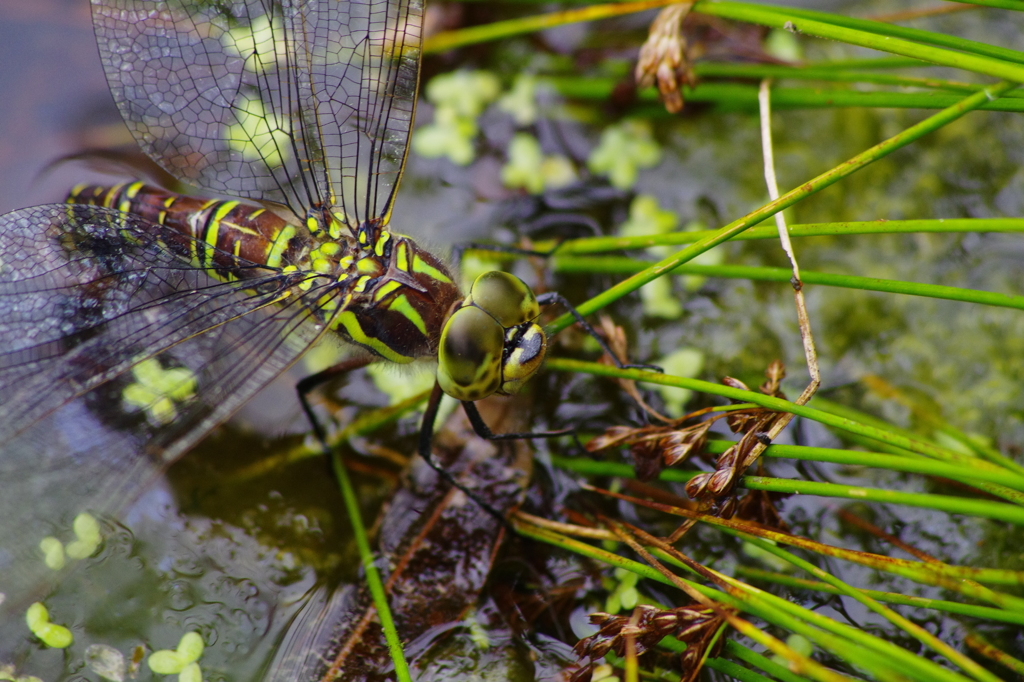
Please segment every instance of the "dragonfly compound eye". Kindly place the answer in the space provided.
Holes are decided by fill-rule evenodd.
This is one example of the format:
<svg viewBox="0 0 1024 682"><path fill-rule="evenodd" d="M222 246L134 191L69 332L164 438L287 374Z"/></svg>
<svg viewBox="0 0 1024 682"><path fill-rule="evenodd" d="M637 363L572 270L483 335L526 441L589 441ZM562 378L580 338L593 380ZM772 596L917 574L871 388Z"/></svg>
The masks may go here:
<svg viewBox="0 0 1024 682"><path fill-rule="evenodd" d="M437 377L442 390L449 395L461 401L476 401L496 392L501 386L501 379L504 332L502 326L489 314L476 306L466 305L453 313L444 328L439 348Z"/></svg>
<svg viewBox="0 0 1024 682"><path fill-rule="evenodd" d="M468 301L488 312L506 329L517 326L537 318L540 312L536 297L528 285L514 275L499 271L490 271L479 276L473 284Z"/></svg>

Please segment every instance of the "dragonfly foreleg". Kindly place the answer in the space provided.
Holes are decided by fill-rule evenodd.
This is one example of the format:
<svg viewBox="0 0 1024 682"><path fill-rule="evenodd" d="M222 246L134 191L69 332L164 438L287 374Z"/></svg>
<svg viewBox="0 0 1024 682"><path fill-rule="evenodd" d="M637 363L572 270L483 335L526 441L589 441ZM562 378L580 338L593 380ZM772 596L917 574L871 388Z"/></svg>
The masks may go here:
<svg viewBox="0 0 1024 682"><path fill-rule="evenodd" d="M363 356L345 360L325 369L303 378L297 383L296 388L301 406L313 430L315 436L325 455L330 455L330 447L327 441L326 431L313 411L308 399L309 394L314 390L328 381L341 375L366 366L373 361L373 357Z"/></svg>
<svg viewBox="0 0 1024 682"><path fill-rule="evenodd" d="M547 292L537 296L538 305L547 305L551 303L560 303L575 318L577 322L599 345L602 349L613 361L619 369L642 369L664 373L664 369L658 365L639 363L623 363L607 344L605 340L601 337L585 319L581 313L563 296L556 292Z"/></svg>
<svg viewBox="0 0 1024 682"><path fill-rule="evenodd" d="M463 493L510 532L514 532L514 528L504 516L477 494L462 484L440 463L434 457L432 447L434 426L443 394L439 383L435 382L433 390L428 400L421 425L418 444L418 452L422 459L445 481ZM486 439L493 439L486 434L493 436L482 420L472 403L463 402L464 406L469 405L471 409L466 409L466 413L477 434ZM478 423L483 425L484 433L477 427Z"/></svg>

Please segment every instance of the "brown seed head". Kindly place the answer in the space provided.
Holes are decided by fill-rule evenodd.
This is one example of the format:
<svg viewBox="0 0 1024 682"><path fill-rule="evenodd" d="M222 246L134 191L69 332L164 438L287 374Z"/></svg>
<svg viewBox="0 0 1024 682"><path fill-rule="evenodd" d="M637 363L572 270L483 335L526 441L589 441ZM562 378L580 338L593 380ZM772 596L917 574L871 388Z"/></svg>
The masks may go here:
<svg viewBox="0 0 1024 682"><path fill-rule="evenodd" d="M641 49L635 73L636 80L640 87L648 87L656 82L667 110L671 113L677 113L683 109L683 100L680 90L680 77L689 80L685 58L685 41L681 33L681 22L690 9L690 3L680 3L665 7L652 23L648 39Z"/></svg>

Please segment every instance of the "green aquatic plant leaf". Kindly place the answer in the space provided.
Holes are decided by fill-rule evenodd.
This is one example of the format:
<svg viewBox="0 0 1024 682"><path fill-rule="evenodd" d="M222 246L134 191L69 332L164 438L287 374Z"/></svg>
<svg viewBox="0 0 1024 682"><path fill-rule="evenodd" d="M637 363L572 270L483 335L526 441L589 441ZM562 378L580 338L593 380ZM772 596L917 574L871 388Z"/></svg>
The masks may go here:
<svg viewBox="0 0 1024 682"><path fill-rule="evenodd" d="M65 649L73 643L73 635L68 628L50 622L49 612L41 602L35 602L26 610L26 623L30 631L48 647Z"/></svg>
<svg viewBox="0 0 1024 682"><path fill-rule="evenodd" d="M537 79L533 74L521 74L516 77L510 90L499 98L497 103L499 108L512 116L517 125L523 126L532 124L537 120L539 111L536 99Z"/></svg>
<svg viewBox="0 0 1024 682"><path fill-rule="evenodd" d="M595 173L607 175L613 186L620 189L630 189L635 185L640 170L654 167L661 161L662 153L660 145L654 140L650 124L646 121L635 119L627 119L619 124L610 126L602 132L598 146L592 151L588 159L588 168Z"/></svg>
<svg viewBox="0 0 1024 682"><path fill-rule="evenodd" d="M505 186L514 189L523 189L532 194L538 194L547 189L554 189L566 186L576 180L576 173L571 163L566 157L559 155L544 155L537 139L529 133L518 133L511 140L508 151L509 161L502 169L502 181Z"/></svg>

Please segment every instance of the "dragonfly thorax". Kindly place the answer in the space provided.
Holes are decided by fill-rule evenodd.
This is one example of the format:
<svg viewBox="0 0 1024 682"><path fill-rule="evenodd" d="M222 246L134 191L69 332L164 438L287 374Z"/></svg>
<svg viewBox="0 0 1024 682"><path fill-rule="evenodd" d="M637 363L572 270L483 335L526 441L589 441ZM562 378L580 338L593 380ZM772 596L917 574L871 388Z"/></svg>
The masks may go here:
<svg viewBox="0 0 1024 682"><path fill-rule="evenodd" d="M423 358L435 358L446 313L460 297L456 284L443 263L407 237L384 230L377 231L372 242L361 244L360 235L373 235L373 229L334 240L322 234L303 265L310 275L305 297L315 315L345 340L360 346L383 359L404 364Z"/></svg>

